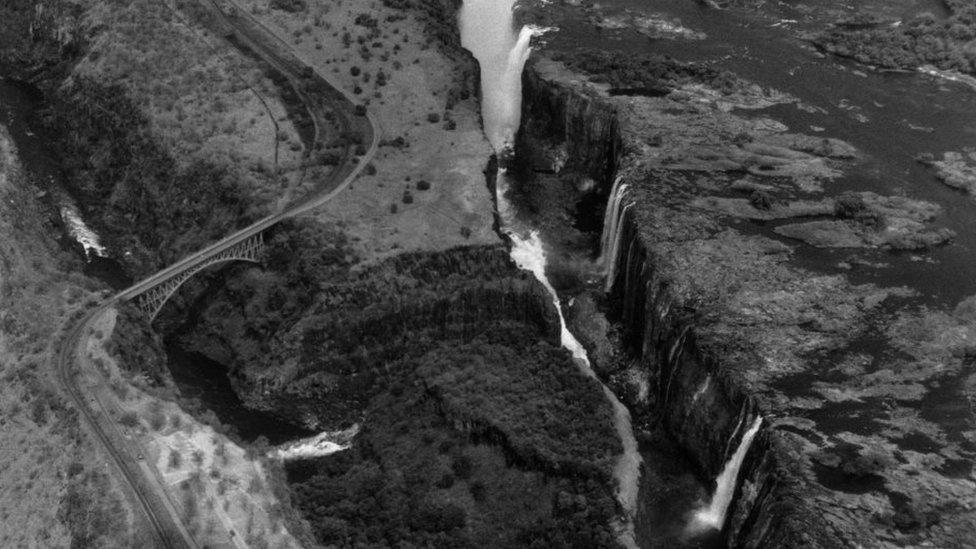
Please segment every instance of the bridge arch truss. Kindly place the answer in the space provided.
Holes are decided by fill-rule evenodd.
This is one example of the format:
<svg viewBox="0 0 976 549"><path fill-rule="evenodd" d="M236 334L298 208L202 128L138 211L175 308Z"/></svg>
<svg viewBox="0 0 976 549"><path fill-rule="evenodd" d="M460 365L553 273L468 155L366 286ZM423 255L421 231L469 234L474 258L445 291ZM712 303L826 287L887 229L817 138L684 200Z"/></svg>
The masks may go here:
<svg viewBox="0 0 976 549"><path fill-rule="evenodd" d="M149 287L134 296L127 296L135 299L137 305L151 320L155 319L169 298L191 277L205 269L216 264L233 261L243 261L259 263L264 246L263 232L258 232L235 244L207 256Z"/></svg>

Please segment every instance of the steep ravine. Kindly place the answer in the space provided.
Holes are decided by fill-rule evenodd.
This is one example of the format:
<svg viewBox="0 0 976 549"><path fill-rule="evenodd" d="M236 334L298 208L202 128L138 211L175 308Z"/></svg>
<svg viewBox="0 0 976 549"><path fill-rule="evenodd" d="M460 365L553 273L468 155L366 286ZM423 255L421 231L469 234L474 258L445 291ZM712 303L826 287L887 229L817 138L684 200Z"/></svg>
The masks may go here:
<svg viewBox="0 0 976 549"><path fill-rule="evenodd" d="M661 258L643 235L635 208L628 208L618 213L622 217L619 250L607 271L615 274L609 285L608 314L621 328L623 344L646 374L650 385L649 399L627 403L637 413L654 408L669 432L708 477L715 478L735 450L743 431L738 424L760 412L747 381L724 369L720 358L706 353L698 344L689 296L673 292L673 272L661 265ZM627 169L632 160L626 153L616 108L599 98L542 76L531 61L523 76L523 123L519 141L545 143L551 148L561 148L568 161L563 168L593 179L602 194L608 198L615 179L621 176L623 184L634 174ZM762 428L743 464L723 537L728 546L789 546L814 543L829 546L836 542L795 488L799 480L791 469L792 456L773 429Z"/></svg>

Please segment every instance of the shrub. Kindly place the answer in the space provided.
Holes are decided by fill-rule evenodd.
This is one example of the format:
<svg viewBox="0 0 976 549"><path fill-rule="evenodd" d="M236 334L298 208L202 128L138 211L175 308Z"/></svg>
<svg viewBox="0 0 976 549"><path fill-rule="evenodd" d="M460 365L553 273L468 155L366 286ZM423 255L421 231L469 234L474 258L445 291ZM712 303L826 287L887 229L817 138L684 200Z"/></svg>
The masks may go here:
<svg viewBox="0 0 976 549"><path fill-rule="evenodd" d="M767 192L760 190L756 190L750 195L749 202L753 207L759 210L768 210L772 207L773 203L772 197Z"/></svg>
<svg viewBox="0 0 976 549"><path fill-rule="evenodd" d="M119 419L119 423L127 427L134 428L139 424L138 416L133 412L130 411L123 414Z"/></svg>
<svg viewBox="0 0 976 549"><path fill-rule="evenodd" d="M421 180L417 181L416 187L418 190L423 191L429 190L431 188L431 184L426 180Z"/></svg>
<svg viewBox="0 0 976 549"><path fill-rule="evenodd" d="M414 201L412 193L408 190L405 190L402 198L402 202L405 204L410 204Z"/></svg>
<svg viewBox="0 0 976 549"><path fill-rule="evenodd" d="M433 123L439 123L441 118L439 113L428 113L427 118L428 122Z"/></svg>
<svg viewBox="0 0 976 549"><path fill-rule="evenodd" d="M845 193L835 199L835 206L834 208L836 216L845 219L853 219L864 212L868 208L860 195L853 193Z"/></svg>
<svg viewBox="0 0 976 549"><path fill-rule="evenodd" d="M305 0L271 0L269 7L271 8L294 13L304 11L307 7Z"/></svg>

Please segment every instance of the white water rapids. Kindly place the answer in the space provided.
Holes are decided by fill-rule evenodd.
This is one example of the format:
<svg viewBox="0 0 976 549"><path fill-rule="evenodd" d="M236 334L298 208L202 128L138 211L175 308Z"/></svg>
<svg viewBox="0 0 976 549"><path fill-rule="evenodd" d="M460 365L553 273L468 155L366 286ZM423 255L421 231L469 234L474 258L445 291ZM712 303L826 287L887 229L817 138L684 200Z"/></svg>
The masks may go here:
<svg viewBox="0 0 976 549"><path fill-rule="evenodd" d="M359 424L354 424L351 428L339 431L326 431L316 435L284 444L268 452L269 457L280 459L284 461L310 459L327 456L350 448L354 437L359 433Z"/></svg>
<svg viewBox="0 0 976 549"><path fill-rule="evenodd" d="M59 212L63 222L70 236L83 247L87 258L91 259L93 255L100 257L107 257L107 251L101 244L98 236L84 221L77 207L70 199L64 198L59 205Z"/></svg>
<svg viewBox="0 0 976 549"><path fill-rule="evenodd" d="M515 31L513 12L515 0L464 0L459 19L462 43L480 63L482 90L482 113L486 135L497 153L511 151L521 121L522 72L529 55L531 38L544 30L526 26ZM499 168L496 182L496 198L501 229L511 240L511 257L521 269L531 272L548 292L559 315L562 346L570 351L581 371L588 376L599 381L591 367L585 349L567 327L558 294L546 276L547 259L544 245L537 230L520 223L505 194L512 184L504 168ZM617 482L617 498L626 514L625 520L616 525L619 541L629 548L637 548L633 520L636 513L641 459L633 432L629 410L622 404L608 387L601 382L604 394L613 407L615 429L622 442L623 452L614 467L614 476Z"/></svg>

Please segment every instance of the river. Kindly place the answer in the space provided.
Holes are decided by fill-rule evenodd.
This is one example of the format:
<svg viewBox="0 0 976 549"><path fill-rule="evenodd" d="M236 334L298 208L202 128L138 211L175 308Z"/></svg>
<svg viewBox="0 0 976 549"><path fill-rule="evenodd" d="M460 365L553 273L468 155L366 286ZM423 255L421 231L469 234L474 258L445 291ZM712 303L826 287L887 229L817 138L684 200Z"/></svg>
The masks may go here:
<svg viewBox="0 0 976 549"><path fill-rule="evenodd" d="M474 55L481 67L482 113L485 134L499 156L504 158L513 152L515 136L520 126L522 93L521 74L530 53L530 41L546 30L527 26L515 28L513 13L515 0L464 0L459 16L462 45ZM560 297L548 278L547 269L547 250L538 230L519 217L509 198L509 190L513 184L504 161L497 171L495 185L499 229L509 242L511 257L518 267L531 273L550 295L560 321L561 345L571 353L574 361L584 375L598 380L584 348L567 326ZM601 382L602 389L613 411L613 426L621 440L623 450L614 467L613 473L616 484L616 494L624 514L614 526L621 544L630 548L638 547L633 523L636 515L642 460L632 426L630 413L609 387Z"/></svg>
<svg viewBox="0 0 976 549"><path fill-rule="evenodd" d="M60 230L59 242L64 250L78 255L84 262L84 273L100 280L113 289L122 289L131 284L132 280L117 261L111 258L111 251L103 246L98 235L84 222L83 209L69 191L65 183L60 161L54 151L55 147L53 138L39 121L40 112L45 106L41 92L29 84L0 76L0 122L7 128L18 150L19 158L30 180L43 193L39 197L50 213L50 220ZM6 72L0 66L0 75Z"/></svg>
<svg viewBox="0 0 976 549"><path fill-rule="evenodd" d="M573 52L579 45L607 50L668 55L678 60L704 63L797 97L798 102L740 114L753 117L770 117L787 125L791 131L841 139L855 146L866 158L825 189L830 196L846 191L870 191L883 195L900 195L937 203L943 210L934 223L952 229L957 235L954 241L927 254L935 261L919 261L915 253L875 251L871 260L887 267L844 272L853 282L911 286L921 292L921 302L930 305L952 305L976 292L976 203L938 180L931 169L914 160L919 153L941 153L976 146L973 121L976 110L976 94L968 85L912 71L902 73L874 70L859 64L819 54L812 45L800 39L800 33L814 31L824 25L821 0L770 5L754 10L712 9L699 2L684 0L609 0L601 3L610 13L643 12L706 36L700 40L652 39L630 29L598 30L581 14L568 10L555 21L559 30L546 33L547 48ZM802 245L794 264L830 274L843 272L836 266L858 251L838 249L826 250ZM944 16L945 8L937 1L911 0L884 5L887 14L904 17L924 9ZM763 233L778 239L770 228Z"/></svg>

